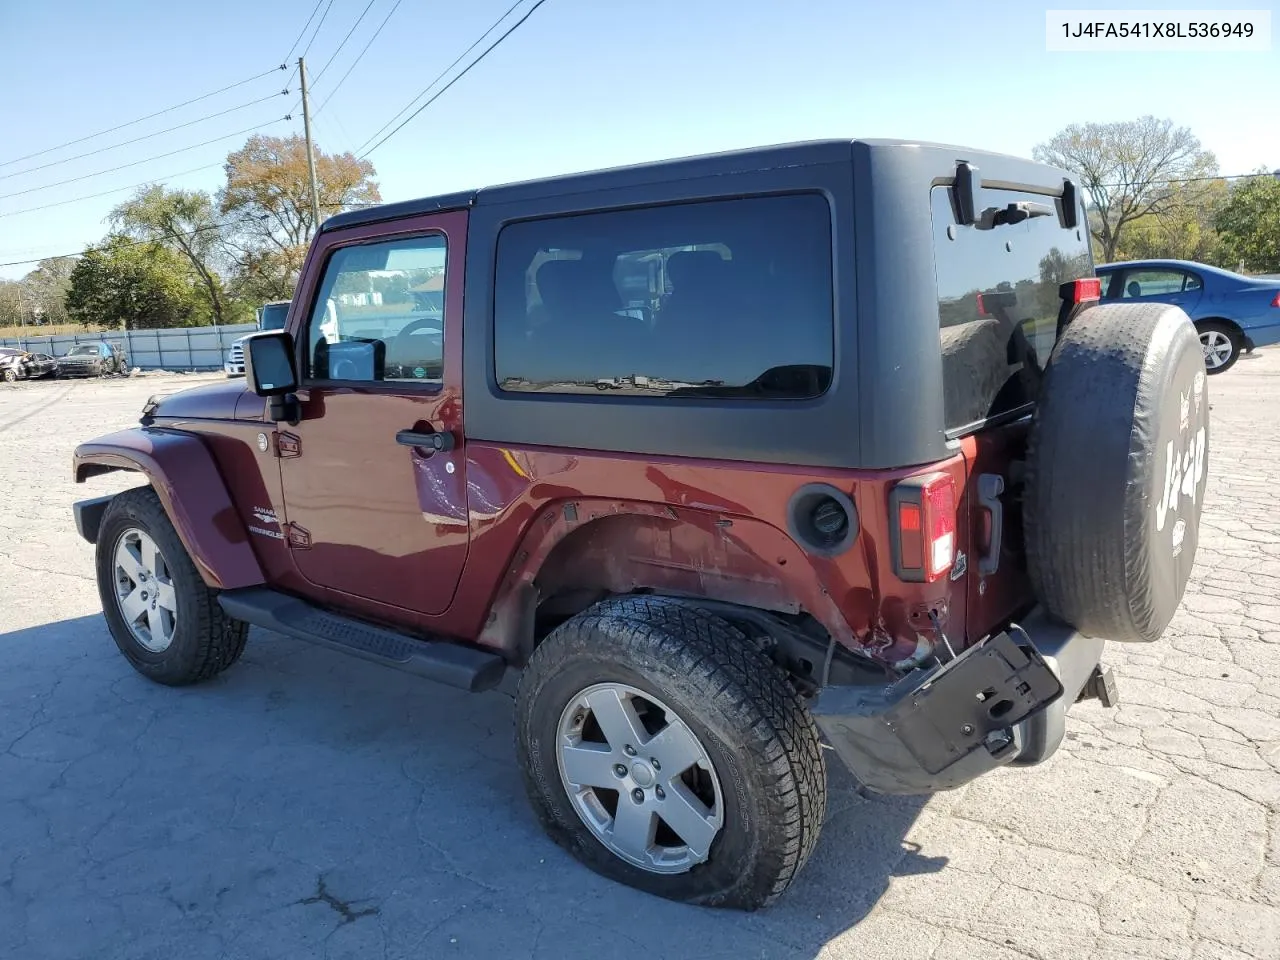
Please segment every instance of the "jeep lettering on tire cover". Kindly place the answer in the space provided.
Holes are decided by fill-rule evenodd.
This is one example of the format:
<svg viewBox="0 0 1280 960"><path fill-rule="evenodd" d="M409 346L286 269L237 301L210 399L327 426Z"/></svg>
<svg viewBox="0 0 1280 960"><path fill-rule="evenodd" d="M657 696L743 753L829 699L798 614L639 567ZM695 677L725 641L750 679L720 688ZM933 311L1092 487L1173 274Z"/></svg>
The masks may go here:
<svg viewBox="0 0 1280 960"><path fill-rule="evenodd" d="M1209 408L1203 354L1193 326L1181 308L1163 304L1106 304L1084 311L1064 332L1047 367L1044 389L1029 438L1025 516L1028 568L1037 597L1051 614L1087 634L1114 640L1152 642L1163 633L1180 602L1194 562L1207 473Z"/></svg>

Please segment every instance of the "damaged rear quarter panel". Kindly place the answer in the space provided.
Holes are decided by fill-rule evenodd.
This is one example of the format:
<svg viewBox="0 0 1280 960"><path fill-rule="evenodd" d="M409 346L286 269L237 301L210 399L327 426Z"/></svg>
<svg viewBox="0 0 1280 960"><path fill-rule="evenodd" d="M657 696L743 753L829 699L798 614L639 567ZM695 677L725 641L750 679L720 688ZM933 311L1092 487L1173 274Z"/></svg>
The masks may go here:
<svg viewBox="0 0 1280 960"><path fill-rule="evenodd" d="M541 598L572 587L622 592L643 588L696 595L787 613L808 612L842 644L891 663L917 655L919 628L928 626L927 607L939 604L945 609L952 593L950 583L903 584L893 576L887 541L887 492L893 482L916 471L857 471L645 457L505 447L474 440L468 446L468 473L473 542L460 596L456 627L490 646L509 646L507 627L533 584ZM807 553L786 533L788 500L799 487L812 482L826 482L851 495L858 510L859 534L851 549L833 559ZM963 488L964 462L958 455L946 464ZM468 625L469 614L488 617Z"/></svg>

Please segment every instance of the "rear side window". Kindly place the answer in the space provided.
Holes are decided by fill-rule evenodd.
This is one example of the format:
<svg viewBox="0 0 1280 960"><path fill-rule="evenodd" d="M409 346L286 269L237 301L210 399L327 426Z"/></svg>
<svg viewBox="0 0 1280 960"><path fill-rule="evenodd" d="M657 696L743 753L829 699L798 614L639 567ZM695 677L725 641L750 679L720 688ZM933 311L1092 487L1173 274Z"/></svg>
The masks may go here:
<svg viewBox="0 0 1280 960"><path fill-rule="evenodd" d="M1063 229L1052 197L1005 190L981 189L981 209L1003 209L1012 203L1027 202L1056 209L1052 215L1034 216L1017 223L1001 223L987 228L957 224L951 190L943 185L931 188L931 199L947 429L954 433L1035 402L1041 374L1056 341L1060 284L1093 274L1085 228Z"/></svg>
<svg viewBox="0 0 1280 960"><path fill-rule="evenodd" d="M703 202L562 217L511 224L500 233L497 252L495 314L495 375L502 391L561 394L609 392L613 395L801 399L822 395L831 381L834 344L830 213L825 197L809 194Z"/></svg>
<svg viewBox="0 0 1280 960"><path fill-rule="evenodd" d="M1119 295L1123 299L1174 294L1186 291L1200 289L1201 284L1198 278L1183 271L1173 270L1147 269L1127 271L1124 277L1124 285Z"/></svg>

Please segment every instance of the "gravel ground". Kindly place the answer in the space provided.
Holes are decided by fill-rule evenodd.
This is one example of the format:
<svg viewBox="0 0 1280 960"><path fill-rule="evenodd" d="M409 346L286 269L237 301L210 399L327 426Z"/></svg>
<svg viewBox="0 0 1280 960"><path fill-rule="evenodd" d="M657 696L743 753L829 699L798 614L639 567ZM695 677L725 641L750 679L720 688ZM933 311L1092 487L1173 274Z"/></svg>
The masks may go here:
<svg viewBox="0 0 1280 960"><path fill-rule="evenodd" d="M985 960L999 958L1218 960L1280 957L1280 464L1280 350L1248 359L1210 383L1213 410L1209 486L1198 568L1183 609L1158 645L1110 649L1123 701L1118 711L1080 705L1064 749L1040 769L998 772L959 791L924 800L864 797L834 768L829 816L817 853L790 893L773 909L750 915L681 907L599 880L544 839L526 806L512 746L510 701L498 693L472 697L255 629L240 666L203 687L175 691L150 684L131 670L108 638L92 576L92 549L74 534L71 501L133 484L120 474L74 486L68 465L76 442L134 422L147 394L215 378L159 375L95 382L0 385L0 611L0 958L42 958L550 958L723 957Z"/></svg>

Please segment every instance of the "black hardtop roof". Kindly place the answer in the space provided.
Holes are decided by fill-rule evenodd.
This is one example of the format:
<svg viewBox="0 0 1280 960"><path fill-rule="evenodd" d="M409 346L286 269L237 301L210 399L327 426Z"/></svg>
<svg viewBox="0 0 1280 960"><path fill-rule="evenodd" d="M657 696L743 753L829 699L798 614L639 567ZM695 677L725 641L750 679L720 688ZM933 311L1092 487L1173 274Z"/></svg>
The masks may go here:
<svg viewBox="0 0 1280 960"><path fill-rule="evenodd" d="M330 230L470 207L478 204L501 203L590 191L594 189L626 187L666 180L682 180L787 167L796 167L850 161L854 148L861 145L872 152L923 151L949 154L954 162L965 160L981 165L985 160L1002 170L1012 167L1021 171L1037 167L1036 182L1061 181L1067 173L1021 158L953 145L898 139L825 139L764 146L573 173L362 208L338 214L323 221L321 231Z"/></svg>

